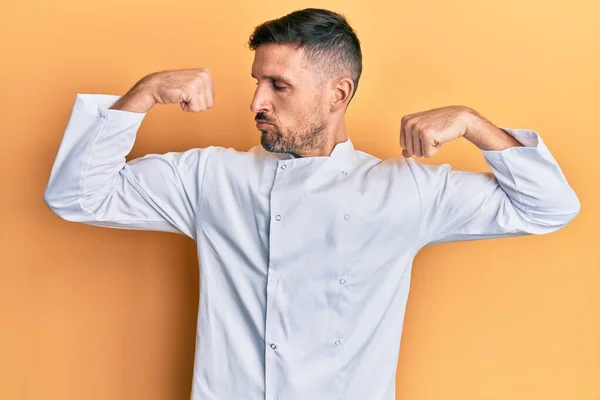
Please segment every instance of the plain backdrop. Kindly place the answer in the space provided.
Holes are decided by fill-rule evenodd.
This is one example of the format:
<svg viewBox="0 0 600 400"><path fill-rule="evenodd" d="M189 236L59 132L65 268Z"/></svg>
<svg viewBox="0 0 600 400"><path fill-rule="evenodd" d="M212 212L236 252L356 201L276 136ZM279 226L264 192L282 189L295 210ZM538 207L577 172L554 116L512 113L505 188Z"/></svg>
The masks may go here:
<svg viewBox="0 0 600 400"><path fill-rule="evenodd" d="M255 85L249 73L254 54L245 45L254 26L303 7L323 7L346 14L363 44L364 70L357 94L347 113L348 132L357 148L382 158L400 156L399 129L402 115L456 103L474 108L497 125L539 131L582 201L581 214L563 230L549 235L441 245L421 250L415 263L397 374L398 400L600 400L600 241L597 229L600 222L598 150L600 91L600 3L592 0L553 2L539 0L369 1L117 1L52 1L3 2L0 29L0 111L2 118L0 169L0 398L6 400L180 400L190 398L199 283L195 244L176 234L113 230L65 222L44 205L43 192L77 93L124 94L140 77L158 70L208 66L215 77L216 108L201 114L182 113L177 105L156 107L147 114L130 157L211 145L230 146L243 151L260 142L249 107ZM429 163L450 163L456 169L488 171L480 151L464 140L446 145Z"/></svg>

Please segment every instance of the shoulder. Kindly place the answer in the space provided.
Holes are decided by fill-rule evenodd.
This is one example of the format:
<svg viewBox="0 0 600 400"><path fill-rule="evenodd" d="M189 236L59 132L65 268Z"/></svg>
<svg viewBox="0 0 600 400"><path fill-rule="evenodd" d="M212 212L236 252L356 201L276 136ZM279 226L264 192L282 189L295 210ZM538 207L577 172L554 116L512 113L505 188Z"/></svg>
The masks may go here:
<svg viewBox="0 0 600 400"><path fill-rule="evenodd" d="M396 157L380 158L363 151L356 151L357 167L366 172L373 177L380 177L391 178L412 173L412 168L416 160L410 159L400 156Z"/></svg>

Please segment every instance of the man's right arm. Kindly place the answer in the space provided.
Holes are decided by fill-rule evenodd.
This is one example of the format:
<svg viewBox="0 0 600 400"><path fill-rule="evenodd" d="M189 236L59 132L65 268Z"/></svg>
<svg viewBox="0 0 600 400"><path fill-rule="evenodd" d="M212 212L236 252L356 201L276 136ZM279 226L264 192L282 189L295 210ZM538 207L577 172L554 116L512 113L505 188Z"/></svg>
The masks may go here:
<svg viewBox="0 0 600 400"><path fill-rule="evenodd" d="M124 96L93 94L78 94L58 151L43 198L54 213L67 220L117 228L155 230L181 233L194 238L197 208L202 192L201 184L205 167L213 148L195 149L177 153L151 154L126 162L125 158L133 146L137 132L147 112L156 104L169 104L178 102L184 111L196 112L211 108L213 104L212 83L206 69L167 71L150 75L139 82Z"/></svg>

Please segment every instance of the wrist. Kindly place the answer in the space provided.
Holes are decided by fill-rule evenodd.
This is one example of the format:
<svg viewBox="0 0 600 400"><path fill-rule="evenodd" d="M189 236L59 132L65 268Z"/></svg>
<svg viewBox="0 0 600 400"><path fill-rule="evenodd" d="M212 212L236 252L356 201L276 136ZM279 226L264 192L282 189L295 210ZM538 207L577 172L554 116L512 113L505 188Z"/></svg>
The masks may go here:
<svg viewBox="0 0 600 400"><path fill-rule="evenodd" d="M483 118L474 110L470 108L466 107L462 114L462 118L464 122L465 128L462 136L468 140L474 136L481 133L489 128L489 126Z"/></svg>
<svg viewBox="0 0 600 400"><path fill-rule="evenodd" d="M157 103L155 96L156 80L151 74L136 83L129 91L109 108L113 109L131 112L146 113Z"/></svg>
<svg viewBox="0 0 600 400"><path fill-rule="evenodd" d="M516 139L492 123L474 110L470 110L465 116L465 133L463 137L475 145L480 149L489 151L493 150L498 151L512 147L521 145Z"/></svg>

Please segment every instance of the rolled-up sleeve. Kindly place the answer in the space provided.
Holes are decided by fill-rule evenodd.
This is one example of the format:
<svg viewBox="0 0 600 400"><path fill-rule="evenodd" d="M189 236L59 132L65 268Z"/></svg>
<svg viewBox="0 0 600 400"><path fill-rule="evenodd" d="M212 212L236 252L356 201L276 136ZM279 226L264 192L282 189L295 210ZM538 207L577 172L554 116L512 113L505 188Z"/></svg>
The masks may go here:
<svg viewBox="0 0 600 400"><path fill-rule="evenodd" d="M166 231L180 233L195 238L195 225L197 206L200 199L203 174L211 149L207 148L161 154L151 154L126 162L126 157L132 149L137 132L146 114L119 110L108 109L120 96L101 94L78 94L60 144L44 194L44 200L51 210L66 220L116 228Z"/></svg>
<svg viewBox="0 0 600 400"><path fill-rule="evenodd" d="M479 173L453 170L448 164L432 165L421 163L413 159L407 161L415 179L421 202L421 223L419 229L425 245L454 241L474 240L525 235L551 233L565 226L580 212L580 201L565 177L561 169L536 130L501 128L524 145L497 151L481 151L492 173Z"/></svg>

